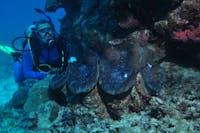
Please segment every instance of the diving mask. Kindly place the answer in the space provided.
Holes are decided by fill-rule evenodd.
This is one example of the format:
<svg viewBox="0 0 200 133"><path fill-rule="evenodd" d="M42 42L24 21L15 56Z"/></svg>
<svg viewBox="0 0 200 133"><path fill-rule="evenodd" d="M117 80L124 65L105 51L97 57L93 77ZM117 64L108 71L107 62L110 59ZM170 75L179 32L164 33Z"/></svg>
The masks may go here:
<svg viewBox="0 0 200 133"><path fill-rule="evenodd" d="M37 28L37 32L38 36L43 43L48 44L48 46L52 46L50 45L54 44L55 32L54 28L52 28L50 24L46 23L42 24L39 24Z"/></svg>

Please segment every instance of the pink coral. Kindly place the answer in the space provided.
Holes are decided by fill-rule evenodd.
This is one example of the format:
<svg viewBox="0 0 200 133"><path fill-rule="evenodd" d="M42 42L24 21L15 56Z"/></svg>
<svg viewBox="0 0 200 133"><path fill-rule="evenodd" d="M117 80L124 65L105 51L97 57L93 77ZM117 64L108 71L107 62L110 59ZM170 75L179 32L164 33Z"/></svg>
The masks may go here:
<svg viewBox="0 0 200 133"><path fill-rule="evenodd" d="M173 32L173 34L172 38L176 40L185 42L191 40L195 42L200 42L200 23L199 23L198 27L195 28L194 26L189 26L191 27L187 29L182 31L177 31Z"/></svg>

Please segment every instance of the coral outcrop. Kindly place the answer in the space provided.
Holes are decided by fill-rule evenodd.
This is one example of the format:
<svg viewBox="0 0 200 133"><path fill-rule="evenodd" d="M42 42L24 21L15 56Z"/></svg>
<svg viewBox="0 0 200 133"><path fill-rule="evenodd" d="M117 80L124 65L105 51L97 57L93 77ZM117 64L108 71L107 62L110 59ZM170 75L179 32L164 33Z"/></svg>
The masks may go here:
<svg viewBox="0 0 200 133"><path fill-rule="evenodd" d="M34 90L35 94L31 93L26 103L33 104L32 108L25 113L21 110L7 109L8 107L1 111L0 119L3 121L0 124L1 129L7 128L9 124L13 127L5 130L9 132L19 130L27 132L29 131L48 132L151 132L199 132L200 126L199 84L200 80L199 65L199 49L199 26L200 0L157 0L153 1L145 0L106 0L102 1L98 0L47 0L45 7L46 11L53 12L60 8L64 8L67 13L65 17L61 20L61 33L67 44L70 49L69 52L70 56L77 58L77 61L68 65L65 72L56 75L47 81L41 81ZM37 99L38 92L42 95L42 99ZM32 103L37 100L37 106ZM49 100L47 95L51 94ZM46 82L50 82L49 86ZM43 91L39 91L42 87ZM56 102L52 101L53 98Z"/></svg>

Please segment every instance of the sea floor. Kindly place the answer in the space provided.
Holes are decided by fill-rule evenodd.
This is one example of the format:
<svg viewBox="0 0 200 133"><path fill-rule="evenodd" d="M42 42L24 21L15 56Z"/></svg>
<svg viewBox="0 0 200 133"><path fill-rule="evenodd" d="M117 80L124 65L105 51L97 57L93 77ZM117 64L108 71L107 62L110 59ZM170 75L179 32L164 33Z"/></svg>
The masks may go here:
<svg viewBox="0 0 200 133"><path fill-rule="evenodd" d="M149 101L150 105L142 111L138 112L133 112L129 114L124 114L120 120L113 120L108 118L104 119L100 119L94 116L93 112L92 112L85 108L81 107L76 111L76 116L66 117L66 119L60 120L57 119L51 123L46 119L42 118L45 120L39 120L38 117L32 114L27 115L23 110L19 109L5 108L0 108L0 133L36 133L34 132L41 133L62 133L121 133L131 133L129 132L138 133L195 133L200 132L200 71L190 68L185 68L169 62L165 62L160 65L166 70L167 76L166 89L161 90L159 96L154 97ZM10 98L16 87L13 82L13 78L8 76L9 77L0 80L5 80L2 85L1 92L1 100L3 100L2 104L6 102ZM65 107L60 110L60 112L70 110L70 107ZM76 121L70 125L70 121ZM35 114L40 115L41 111ZM3 70L6 68L0 68Z"/></svg>
<svg viewBox="0 0 200 133"><path fill-rule="evenodd" d="M3 105L9 101L12 97L13 93L17 90L18 86L14 79L13 72L13 62L12 58L8 57L6 56L8 55L2 55L2 52L0 55L1 59L0 64L0 105Z"/></svg>

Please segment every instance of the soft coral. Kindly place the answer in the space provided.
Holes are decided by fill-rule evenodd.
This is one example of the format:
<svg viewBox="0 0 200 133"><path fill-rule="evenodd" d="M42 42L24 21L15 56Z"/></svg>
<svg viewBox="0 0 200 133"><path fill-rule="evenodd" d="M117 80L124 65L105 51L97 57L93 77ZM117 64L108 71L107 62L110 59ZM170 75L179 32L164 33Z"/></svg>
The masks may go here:
<svg viewBox="0 0 200 133"><path fill-rule="evenodd" d="M185 42L191 40L195 42L200 42L200 22L196 28L193 26L192 26L189 28L185 30L181 31L177 31L173 32L172 38L176 40Z"/></svg>

